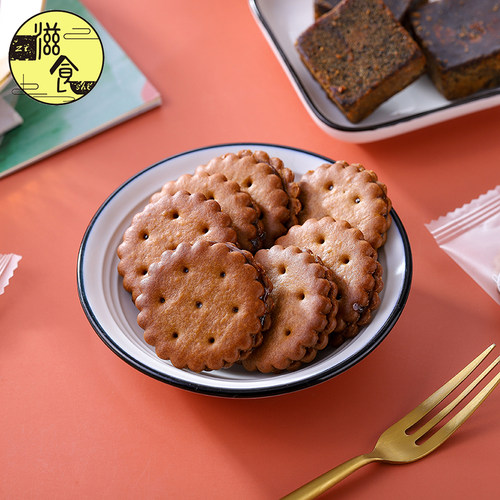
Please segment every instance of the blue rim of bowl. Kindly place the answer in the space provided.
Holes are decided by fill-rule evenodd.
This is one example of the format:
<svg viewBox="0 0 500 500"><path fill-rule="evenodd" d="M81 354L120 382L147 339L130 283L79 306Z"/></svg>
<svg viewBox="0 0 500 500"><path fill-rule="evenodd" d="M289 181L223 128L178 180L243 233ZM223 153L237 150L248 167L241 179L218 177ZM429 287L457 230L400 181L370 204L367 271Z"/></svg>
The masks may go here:
<svg viewBox="0 0 500 500"><path fill-rule="evenodd" d="M192 149L166 158L142 170L130 178L117 188L101 205L91 220L85 232L79 249L77 261L77 286L80 303L87 318L92 327L106 346L124 361L137 370L155 379L176 387L200 394L230 398L256 398L281 395L294 392L314 386L327 381L345 371L362 360L380 344L392 329L402 313L410 292L413 269L411 249L407 234L399 217L392 207L391 211L392 223L396 226L401 237L404 249L405 269L402 288L396 304L391 313L377 333L365 347L346 360L324 371L316 377L278 386L240 389L220 388L198 384L171 377L140 362L115 343L102 326L93 311L86 294L83 277L86 246L94 225L100 215L117 194L133 181L148 171L177 158L200 151L224 147L231 148L238 147L243 148L249 145L265 148L279 148L293 151L317 157L327 162L334 163L332 159L303 149L275 144L254 142L238 142L236 143L225 143Z"/></svg>
<svg viewBox="0 0 500 500"><path fill-rule="evenodd" d="M318 119L327 126L336 130L348 132L352 133L359 132L373 131L397 125L406 122L431 114L453 108L461 105L480 100L500 94L500 87L484 90L467 97L451 101L447 104L431 109L396 119L377 124L352 127L341 125L334 122L327 118L315 104L289 60L284 51L281 45L276 38L273 31L265 19L258 4L258 0L249 0L251 9L254 13L268 34L293 80L310 109Z"/></svg>

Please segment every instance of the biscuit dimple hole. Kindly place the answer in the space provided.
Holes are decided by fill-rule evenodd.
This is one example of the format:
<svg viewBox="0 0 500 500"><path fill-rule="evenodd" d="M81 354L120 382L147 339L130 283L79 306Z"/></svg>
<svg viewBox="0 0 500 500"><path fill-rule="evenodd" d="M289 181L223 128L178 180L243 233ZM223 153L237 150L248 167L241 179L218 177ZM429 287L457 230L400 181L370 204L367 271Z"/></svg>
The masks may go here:
<svg viewBox="0 0 500 500"><path fill-rule="evenodd" d="M305 295L302 291L298 296L299 300L303 300L305 299Z"/></svg>
<svg viewBox="0 0 500 500"><path fill-rule="evenodd" d="M214 337L210 337L208 340L209 343L212 344L215 342L215 338Z"/></svg>
<svg viewBox="0 0 500 500"><path fill-rule="evenodd" d="M244 185L246 188L250 188L251 187L253 183L251 179L247 179L244 183Z"/></svg>
<svg viewBox="0 0 500 500"><path fill-rule="evenodd" d="M356 197L354 200L354 202L357 204L361 202L359 201L361 201L359 197Z"/></svg>
<svg viewBox="0 0 500 500"><path fill-rule="evenodd" d="M325 239L324 236L319 236L321 237L318 237L317 243L321 245L323 245L325 243Z"/></svg>
<svg viewBox="0 0 500 500"><path fill-rule="evenodd" d="M348 264L350 260L348 256L346 255L345 255L340 258L340 263L346 265L344 264Z"/></svg>
<svg viewBox="0 0 500 500"><path fill-rule="evenodd" d="M142 236L143 239L146 240L149 238L149 234L148 233L144 233Z"/></svg>
<svg viewBox="0 0 500 500"><path fill-rule="evenodd" d="M189 272L189 268L185 267L182 269L183 273L187 273Z"/></svg>
<svg viewBox="0 0 500 500"><path fill-rule="evenodd" d="M209 232L209 228L208 227L204 227L202 231L204 235L205 234Z"/></svg>
<svg viewBox="0 0 500 500"><path fill-rule="evenodd" d="M179 335L178 334L177 332L173 332L172 335L173 338L176 339L177 339Z"/></svg>
<svg viewBox="0 0 500 500"><path fill-rule="evenodd" d="M207 193L207 199L212 200L214 199L214 197L213 193Z"/></svg>
<svg viewBox="0 0 500 500"><path fill-rule="evenodd" d="M280 274L284 274L286 273L286 269L285 266L280 266L279 271Z"/></svg>
<svg viewBox="0 0 500 500"><path fill-rule="evenodd" d="M165 298L164 297L160 297L159 302L161 303L165 303Z"/></svg>
<svg viewBox="0 0 500 500"><path fill-rule="evenodd" d="M332 191L333 189L333 183L329 183L325 186L326 190Z"/></svg>
<svg viewBox="0 0 500 500"><path fill-rule="evenodd" d="M147 273L147 268L144 268L140 270L140 275L141 273L144 277Z"/></svg>
<svg viewBox="0 0 500 500"><path fill-rule="evenodd" d="M179 217L179 213L178 212L174 212L173 211L172 216L173 219L177 219Z"/></svg>
<svg viewBox="0 0 500 500"><path fill-rule="evenodd" d="M203 305L202 302L198 301L195 303L196 308L200 309L202 306Z"/></svg>
<svg viewBox="0 0 500 500"><path fill-rule="evenodd" d="M223 271L221 271L219 276L222 278L224 278L226 275L227 274Z"/></svg>
<svg viewBox="0 0 500 500"><path fill-rule="evenodd" d="M285 330L285 336L289 336L291 334L291 330L290 329L286 329L288 330Z"/></svg>
<svg viewBox="0 0 500 500"><path fill-rule="evenodd" d="M339 292L336 297L336 301L337 299L338 301L342 299L342 296L340 292Z"/></svg>
<svg viewBox="0 0 500 500"><path fill-rule="evenodd" d="M232 308L232 312L235 313L237 313L239 310L239 308L235 306Z"/></svg>

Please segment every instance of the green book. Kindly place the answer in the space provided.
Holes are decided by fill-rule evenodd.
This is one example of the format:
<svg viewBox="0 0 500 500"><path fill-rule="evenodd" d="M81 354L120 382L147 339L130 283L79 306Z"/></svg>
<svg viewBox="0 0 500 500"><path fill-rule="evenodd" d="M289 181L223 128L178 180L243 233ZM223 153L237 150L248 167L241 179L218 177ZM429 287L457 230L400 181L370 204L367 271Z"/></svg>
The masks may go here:
<svg viewBox="0 0 500 500"><path fill-rule="evenodd" d="M45 10L63 10L77 14L91 24L101 39L104 51L104 66L100 77L94 88L80 100L64 105L50 105L39 102L19 91L14 81L4 88L0 96L22 117L23 123L0 138L0 177L4 176L57 152L161 104L161 97L159 93L116 42L103 27L78 0L46 0Z"/></svg>

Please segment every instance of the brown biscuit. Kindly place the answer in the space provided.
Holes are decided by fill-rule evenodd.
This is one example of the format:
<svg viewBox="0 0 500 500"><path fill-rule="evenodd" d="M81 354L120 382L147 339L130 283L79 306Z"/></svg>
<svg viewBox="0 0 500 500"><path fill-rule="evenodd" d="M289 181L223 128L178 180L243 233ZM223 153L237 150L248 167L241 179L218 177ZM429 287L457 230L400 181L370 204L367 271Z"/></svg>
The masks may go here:
<svg viewBox="0 0 500 500"><path fill-rule="evenodd" d="M129 228L125 231L122 243L118 247L117 252L119 259L118 271L123 277L123 287L132 294L134 302L139 292L139 284L147 273L150 265L159 259L163 251L174 249L182 242L192 243L199 239L203 239L211 242L236 242L236 233L231 227L231 221L229 216L221 211L218 203L214 200L208 200L200 193L190 194L184 191L180 191L173 195L164 195L155 202L147 205L142 212L135 215Z"/></svg>
<svg viewBox="0 0 500 500"><path fill-rule="evenodd" d="M289 197L290 219L287 225L288 228L298 223L297 215L299 212L301 207L299 199L300 188L297 182L295 182L295 177L293 172L288 168L286 168L282 160L276 157L270 157L265 151L254 151L253 155L259 162L268 164L275 169L281 178L283 187L287 193ZM240 154L253 154L249 150L240 152Z"/></svg>
<svg viewBox="0 0 500 500"><path fill-rule="evenodd" d="M263 343L250 354L243 362L243 366L250 371L256 370L265 373L296 369L304 363L314 359L318 350L325 348L328 343L328 335L335 328L336 322L337 303L336 299L337 289L331 272L312 252L293 246L286 247L274 246L268 250L260 250L254 258L262 266L273 285L272 297L275 306L271 314L271 328L265 333Z"/></svg>
<svg viewBox="0 0 500 500"><path fill-rule="evenodd" d="M182 243L174 250L166 251L158 262L151 265L147 277L141 282L141 293L135 302L139 310L138 323L144 330L145 341L154 347L159 358L170 360L176 368L188 368L196 372L226 368L247 356L262 340L262 331L269 326L269 312L272 306L271 292L272 286L262 269L255 261L250 253L228 243L211 244L205 241L198 241L192 245Z"/></svg>
<svg viewBox="0 0 500 500"><path fill-rule="evenodd" d="M382 275L382 268L377 259L377 252L363 237L361 231L352 227L345 221L337 221L330 217L324 217L320 219L309 219L302 225L298 225L291 228L286 235L278 239L275 244L285 246L294 245L307 248L320 257L324 264L332 270L334 278L339 290L339 309L337 315L337 325L334 331L341 334L345 338L356 335L360 326L367 324L371 318L371 314L380 304L379 294L383 288Z"/></svg>
<svg viewBox="0 0 500 500"><path fill-rule="evenodd" d="M198 167L196 174L202 171L210 173L222 173L225 177L238 183L242 191L248 192L261 211L261 216L265 233L264 247L271 247L276 238L285 233L288 227L296 222L296 215L301 207L297 198L298 192L298 186L293 181L293 174L289 169L285 168L281 160L269 157L265 152L258 151L253 153L247 149L236 154L229 153L213 159L208 164Z"/></svg>
<svg viewBox="0 0 500 500"><path fill-rule="evenodd" d="M236 232L239 246L244 249L253 252L259 250L262 246L264 235L262 223L259 219L260 211L256 206L248 193L241 191L238 183L229 180L223 175L219 173L211 175L206 172L200 172L194 175L188 174L183 175L177 179L166 183L162 188L161 192L154 195L150 200L154 201L164 194L174 195L178 190L184 190L190 193L200 192L208 199L215 199L219 204L222 210L230 216L233 228Z"/></svg>
<svg viewBox="0 0 500 500"><path fill-rule="evenodd" d="M391 224L390 212L392 205L390 200L387 196L387 189L385 185L378 181L377 175L373 172L358 164L349 164L343 161L339 161L333 164L324 164L304 174L300 182L300 198L302 205L302 209L299 215L300 224L310 218L318 219L328 215L337 220L346 220L352 226L361 230L366 240L377 250L386 242L387 232Z"/></svg>

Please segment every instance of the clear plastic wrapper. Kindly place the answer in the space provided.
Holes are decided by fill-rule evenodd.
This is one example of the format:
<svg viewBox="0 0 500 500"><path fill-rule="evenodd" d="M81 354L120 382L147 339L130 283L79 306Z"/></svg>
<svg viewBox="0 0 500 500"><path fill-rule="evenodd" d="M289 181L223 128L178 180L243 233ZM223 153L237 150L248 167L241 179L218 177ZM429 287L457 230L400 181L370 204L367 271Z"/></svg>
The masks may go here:
<svg viewBox="0 0 500 500"><path fill-rule="evenodd" d="M500 305L500 185L459 208L433 221L426 225L440 247L490 295Z"/></svg>

